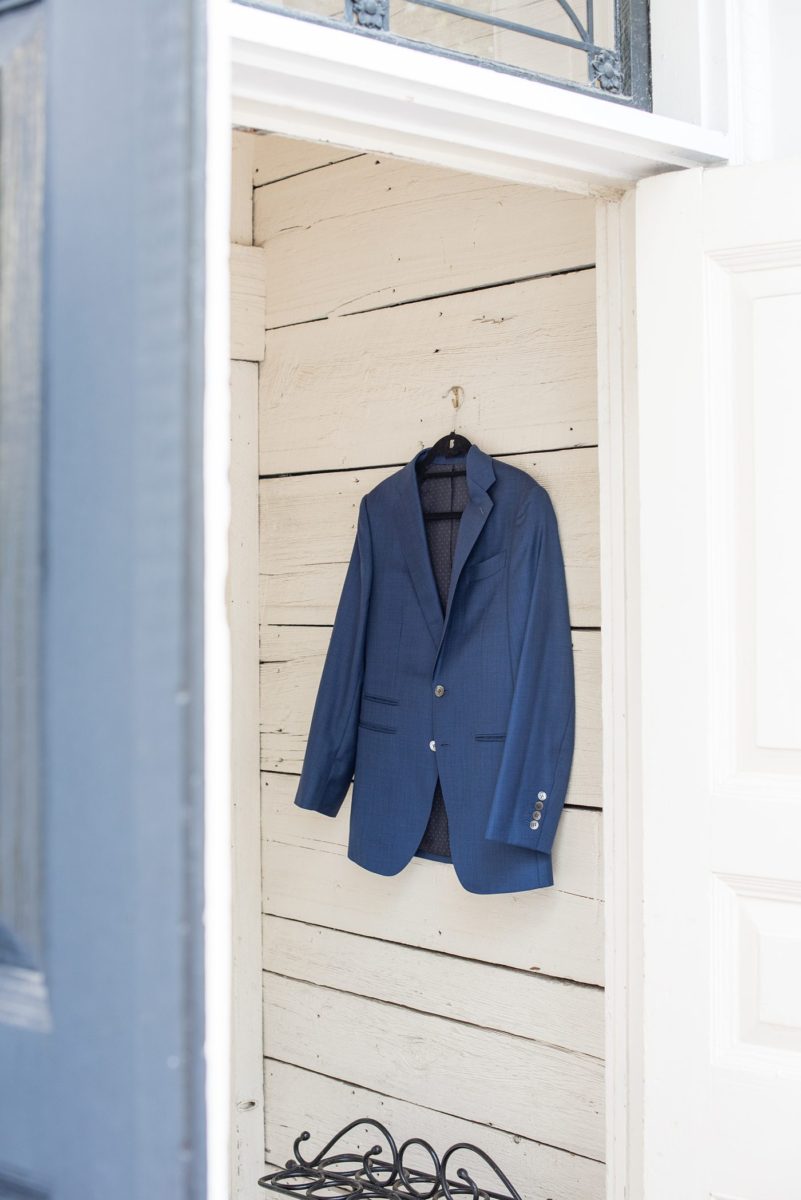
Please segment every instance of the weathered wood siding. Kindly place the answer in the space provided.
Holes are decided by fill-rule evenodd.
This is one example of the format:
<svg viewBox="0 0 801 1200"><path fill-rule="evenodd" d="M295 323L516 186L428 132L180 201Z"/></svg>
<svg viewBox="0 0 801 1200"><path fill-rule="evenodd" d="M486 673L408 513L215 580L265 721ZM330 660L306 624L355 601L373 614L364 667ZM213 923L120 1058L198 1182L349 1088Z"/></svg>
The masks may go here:
<svg viewBox="0 0 801 1200"><path fill-rule="evenodd" d="M254 136L235 131L233 139L230 242L231 294L230 501L228 600L231 644L232 703L231 708L232 873L233 969L235 983L232 1015L231 1200L250 1198L264 1167L261 942L261 831L259 759L259 650L258 385L265 338L264 320L266 279L263 250L252 246Z"/></svg>
<svg viewBox="0 0 801 1200"><path fill-rule="evenodd" d="M253 269L264 269L267 327L259 371L259 430L263 925L266 1162L283 1162L298 1131L308 1127L316 1145L348 1120L370 1113L389 1123L401 1139L416 1133L439 1146L473 1138L497 1157L528 1200L600 1200L604 1187L601 799L600 626L594 281L594 214L591 200L270 136L252 138L248 158L254 187L252 212L238 215L254 245L239 253L239 337L253 355L262 347L254 322ZM486 450L529 471L549 489L557 511L568 573L578 692L577 746L569 796L555 844L555 887L514 895L476 896L462 890L449 866L415 859L401 875L388 879L365 872L346 859L348 801L336 821L292 806L313 704L363 494L454 423L449 390L465 389L456 425Z"/></svg>

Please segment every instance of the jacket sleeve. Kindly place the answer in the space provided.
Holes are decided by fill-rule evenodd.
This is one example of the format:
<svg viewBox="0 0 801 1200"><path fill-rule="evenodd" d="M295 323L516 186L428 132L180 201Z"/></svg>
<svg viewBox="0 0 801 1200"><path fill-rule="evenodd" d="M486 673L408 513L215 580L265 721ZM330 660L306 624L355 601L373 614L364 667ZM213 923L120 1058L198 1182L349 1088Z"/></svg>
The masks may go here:
<svg viewBox="0 0 801 1200"><path fill-rule="evenodd" d="M337 815L353 777L364 664L366 633L372 574L371 538L365 498L361 498L356 536L338 605L313 712L300 780L294 802L297 806L333 817Z"/></svg>
<svg viewBox="0 0 801 1200"><path fill-rule="evenodd" d="M575 695L573 656L565 572L556 517L548 494L539 486L527 495L517 518L510 569L510 628L523 629L522 641L516 648L516 674L504 748L486 830L486 838L550 854L565 799L573 755L575 731Z"/></svg>

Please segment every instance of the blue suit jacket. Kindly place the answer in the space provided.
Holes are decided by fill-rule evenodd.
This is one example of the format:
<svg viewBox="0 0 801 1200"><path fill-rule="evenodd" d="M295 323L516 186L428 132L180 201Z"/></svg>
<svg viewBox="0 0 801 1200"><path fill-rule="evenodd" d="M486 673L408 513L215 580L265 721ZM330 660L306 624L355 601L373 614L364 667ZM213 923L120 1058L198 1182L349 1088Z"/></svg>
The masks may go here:
<svg viewBox="0 0 801 1200"><path fill-rule="evenodd" d="M453 867L468 891L486 893L535 889L553 884L551 851L568 784L574 743L575 711L573 660L564 568L555 514L548 493L522 470L490 458L474 443L464 457L469 500L460 520L444 617L430 558L415 467L424 450L362 498L355 539L315 703L295 805L334 817L353 781L348 857L368 870L391 876L410 863L427 825L438 769L448 818Z"/></svg>

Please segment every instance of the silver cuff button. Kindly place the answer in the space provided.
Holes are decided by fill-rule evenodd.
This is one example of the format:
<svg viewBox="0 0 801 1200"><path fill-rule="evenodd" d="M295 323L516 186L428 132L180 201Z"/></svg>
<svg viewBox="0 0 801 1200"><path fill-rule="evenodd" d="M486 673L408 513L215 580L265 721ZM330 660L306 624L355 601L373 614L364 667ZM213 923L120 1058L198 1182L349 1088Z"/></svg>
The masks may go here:
<svg viewBox="0 0 801 1200"><path fill-rule="evenodd" d="M544 791L539 791L538 794L538 800L544 801L547 797L547 793Z"/></svg>
<svg viewBox="0 0 801 1200"><path fill-rule="evenodd" d="M533 820L529 823L531 830L536 830L539 826L539 821L537 820Z"/></svg>

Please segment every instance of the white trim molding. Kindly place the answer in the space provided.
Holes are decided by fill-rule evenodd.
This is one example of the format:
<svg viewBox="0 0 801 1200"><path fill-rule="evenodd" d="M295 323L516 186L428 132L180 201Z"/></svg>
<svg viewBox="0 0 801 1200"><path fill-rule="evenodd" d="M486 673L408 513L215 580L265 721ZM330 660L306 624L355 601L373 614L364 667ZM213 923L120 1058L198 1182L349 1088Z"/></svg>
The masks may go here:
<svg viewBox="0 0 801 1200"><path fill-rule="evenodd" d="M385 153L500 178L582 192L625 188L644 177L666 170L728 161L728 143L725 134L535 81L410 48L356 36L349 32L232 2L230 10L233 120L236 125Z"/></svg>
<svg viewBox="0 0 801 1200"><path fill-rule="evenodd" d="M643 1062L642 953L642 859L641 790L639 784L639 636L637 412L634 298L635 252L635 193L629 192L621 200L597 203L597 271L598 415L601 550L604 843L605 949L605 1036L607 1140L607 1200L642 1196L642 1148L641 1131Z"/></svg>
<svg viewBox="0 0 801 1200"><path fill-rule="evenodd" d="M729 108L737 93L729 95L729 87L740 88L743 84L738 72L732 72L733 60L729 61L737 25L737 12L744 0L649 0L653 108L656 113L709 128L731 130ZM765 7L760 0L745 0L745 3Z"/></svg>

